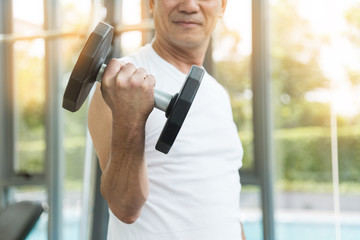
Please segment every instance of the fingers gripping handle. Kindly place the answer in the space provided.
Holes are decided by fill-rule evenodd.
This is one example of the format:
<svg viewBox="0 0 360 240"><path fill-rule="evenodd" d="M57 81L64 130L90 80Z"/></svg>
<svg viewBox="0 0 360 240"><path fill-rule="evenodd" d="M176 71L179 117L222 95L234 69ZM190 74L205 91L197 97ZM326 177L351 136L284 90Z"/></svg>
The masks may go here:
<svg viewBox="0 0 360 240"><path fill-rule="evenodd" d="M165 112L166 112L169 105L173 97L172 95L157 89L154 89L154 107ZM106 64L102 64L102 65L97 75L96 80L96 81L101 83L103 75L107 66Z"/></svg>

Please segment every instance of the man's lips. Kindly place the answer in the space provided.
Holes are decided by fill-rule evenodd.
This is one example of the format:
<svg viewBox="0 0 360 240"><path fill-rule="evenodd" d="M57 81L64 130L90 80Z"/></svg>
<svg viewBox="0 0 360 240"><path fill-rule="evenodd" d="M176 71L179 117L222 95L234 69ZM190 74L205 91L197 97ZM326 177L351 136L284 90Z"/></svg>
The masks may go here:
<svg viewBox="0 0 360 240"><path fill-rule="evenodd" d="M183 26L188 26L188 27L201 25L202 24L196 21L180 20L176 20L174 21L173 22L173 23Z"/></svg>

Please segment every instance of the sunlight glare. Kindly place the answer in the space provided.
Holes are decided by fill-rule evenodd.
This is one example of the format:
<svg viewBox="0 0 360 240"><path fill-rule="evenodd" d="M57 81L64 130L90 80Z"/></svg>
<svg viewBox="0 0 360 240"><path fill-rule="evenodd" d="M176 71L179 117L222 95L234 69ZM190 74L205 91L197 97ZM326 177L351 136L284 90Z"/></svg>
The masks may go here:
<svg viewBox="0 0 360 240"><path fill-rule="evenodd" d="M251 1L247 1L229 0L227 6L224 16L224 22L227 28L237 31L241 37L241 42L238 47L238 50L241 55L247 56L251 54L252 37L251 34L251 14L252 10L251 5Z"/></svg>
<svg viewBox="0 0 360 240"><path fill-rule="evenodd" d="M13 0L13 17L24 22L30 23L36 25L43 25L44 21L43 10L43 0L34 0L30 1L22 0Z"/></svg>
<svg viewBox="0 0 360 240"><path fill-rule="evenodd" d="M124 24L137 24L141 22L141 1L139 0L133 0L131 1L123 1L122 4L122 9L123 19L122 19Z"/></svg>
<svg viewBox="0 0 360 240"><path fill-rule="evenodd" d="M348 75L348 69L356 69L360 65L359 52L360 48L355 46L349 40L343 33L347 26L344 16L344 11L356 2L352 0L346 1L338 1L334 0L330 1L324 0L313 1L309 0L298 1L299 7L299 13L310 22L314 34L320 37L325 36L329 39L327 44L324 44L319 50L320 55L318 61L323 73L330 81L328 96L326 102L331 103L337 114L346 117L353 117L360 113L360 104L357 96L359 95L359 86L351 86ZM320 98L324 99L323 92L317 91ZM315 90L311 94L317 94ZM323 8L326 4L326 9Z"/></svg>
<svg viewBox="0 0 360 240"><path fill-rule="evenodd" d="M343 87L339 89L333 89L331 95L332 93L332 97L331 102L334 108L336 114L338 114L345 117L353 117L357 115L360 111L360 100L357 96L360 91L360 86L355 89Z"/></svg>
<svg viewBox="0 0 360 240"><path fill-rule="evenodd" d="M236 46L235 52L232 47L235 42L234 36L230 34L226 36L219 40L219 38L213 38L218 41L214 44L213 57L213 61L220 61L225 59L234 57L237 58L242 58L246 57L250 55L252 51L251 47L252 43L251 28L251 1L247 0L248 1L228 0L227 5L223 19L220 19L218 23L218 27L215 31L215 34L225 29L232 32L236 33L240 38L240 42Z"/></svg>

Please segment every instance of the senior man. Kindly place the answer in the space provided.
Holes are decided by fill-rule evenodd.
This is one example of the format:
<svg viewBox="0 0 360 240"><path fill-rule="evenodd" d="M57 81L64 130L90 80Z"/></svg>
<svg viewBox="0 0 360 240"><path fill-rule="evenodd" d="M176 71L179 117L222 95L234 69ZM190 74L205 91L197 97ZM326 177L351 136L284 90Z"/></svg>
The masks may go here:
<svg viewBox="0 0 360 240"><path fill-rule="evenodd" d="M223 17L227 0L149 0L150 11L154 18L155 36L152 42L131 55L118 59L111 59L103 76L102 85L98 84L89 109L88 124L102 172L101 191L109 206L109 216L108 239L131 240L240 240L242 233L239 213L240 181L238 171L242 164L243 151L232 116L228 94L215 79L206 72L190 110L169 154L158 152L154 148L166 119L162 112L154 108L154 87L172 94L179 91L192 65L202 66L211 35L219 18Z"/></svg>

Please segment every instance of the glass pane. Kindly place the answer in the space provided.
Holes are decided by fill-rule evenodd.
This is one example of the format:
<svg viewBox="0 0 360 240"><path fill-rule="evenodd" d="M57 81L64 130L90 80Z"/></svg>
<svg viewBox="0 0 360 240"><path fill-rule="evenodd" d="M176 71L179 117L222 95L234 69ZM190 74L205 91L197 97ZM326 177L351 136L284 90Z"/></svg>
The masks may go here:
<svg viewBox="0 0 360 240"><path fill-rule="evenodd" d="M243 166L242 169L252 169L254 166L253 157L252 104L251 69L251 17L251 1L242 1L232 0L227 2L227 8L223 20L219 21L218 26L213 37L213 44L214 76L226 89L230 96L232 107L234 120L237 126L244 150Z"/></svg>
<svg viewBox="0 0 360 240"><path fill-rule="evenodd" d="M64 110L64 136L64 170L63 207L62 211L63 215L63 239L80 239L81 234L80 232L82 207L84 198L88 199L92 196L82 196L84 183L83 182L85 155L87 120L87 109L88 101L86 101L80 110L74 113ZM61 27L64 32L84 33L88 36L87 30L92 31L89 27L93 20L91 17L92 9L91 11L92 2L89 0L74 1L64 0L60 2L62 23ZM63 72L62 84L63 88L60 93L63 94L71 73L79 56L81 51L84 46L87 39L75 36L74 38L63 38L61 42L61 64ZM93 9L95 19L99 19L100 9Z"/></svg>
<svg viewBox="0 0 360 240"><path fill-rule="evenodd" d="M360 104L358 98L360 83L359 79L360 47L358 40L360 30L359 19L360 1L312 1L308 0L300 1L273 0L270 5L271 21L271 72L273 83L273 105L275 121L274 136L275 140L276 194L276 230L277 239L339 239L340 235L344 239L356 239L360 233L360 212L359 205L360 199L359 144ZM333 170L337 171L336 164L339 164L340 192L340 213L334 213L334 205L338 196L333 194L337 183Z"/></svg>
<svg viewBox="0 0 360 240"><path fill-rule="evenodd" d="M44 40L40 39L29 41L18 41L14 43L14 83L13 87L14 91L15 137L15 152L14 171L17 173L27 174L42 173L44 169L44 159L45 143L44 120L45 85L44 76ZM42 1L37 0L35 4L31 2L23 0L16 0L13 4L13 28L15 33L24 34L29 34L42 31L43 25L43 8ZM29 7L34 11L29 11Z"/></svg>
<svg viewBox="0 0 360 240"><path fill-rule="evenodd" d="M242 221L243 229L247 240L262 240L263 238L262 210L261 209L261 192L259 186L249 186L247 185L242 187L240 199L241 221Z"/></svg>

